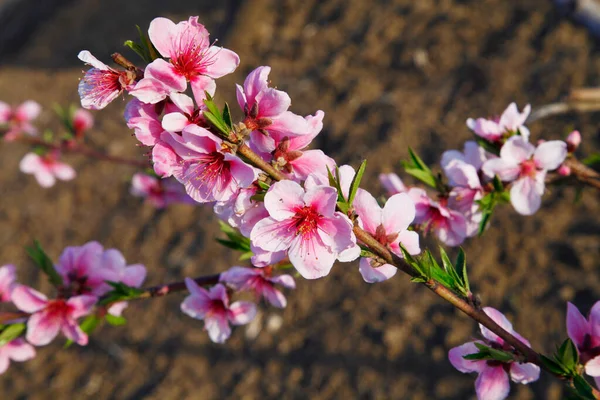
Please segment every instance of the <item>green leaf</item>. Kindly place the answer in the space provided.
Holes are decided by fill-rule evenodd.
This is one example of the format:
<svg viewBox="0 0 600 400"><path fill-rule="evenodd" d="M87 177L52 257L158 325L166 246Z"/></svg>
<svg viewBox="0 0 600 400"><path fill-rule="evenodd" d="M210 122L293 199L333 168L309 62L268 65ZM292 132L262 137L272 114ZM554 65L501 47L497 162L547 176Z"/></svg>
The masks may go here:
<svg viewBox="0 0 600 400"><path fill-rule="evenodd" d="M492 210L486 210L482 212L482 219L479 226L478 232L478 236L482 236L486 228L486 227L490 220L492 215Z"/></svg>
<svg viewBox="0 0 600 400"><path fill-rule="evenodd" d="M268 190L270 187L270 185L263 181L259 180L256 181L259 187L264 190Z"/></svg>
<svg viewBox="0 0 600 400"><path fill-rule="evenodd" d="M493 180L493 184L495 191L499 192L503 192L504 190L504 186L502 182L498 176L496 175L495 175Z"/></svg>
<svg viewBox="0 0 600 400"><path fill-rule="evenodd" d="M427 171L432 172L429 168L415 152L409 147L408 152L409 150L409 155L414 166L419 169L425 171Z"/></svg>
<svg viewBox="0 0 600 400"><path fill-rule="evenodd" d="M541 361L548 370L553 373L559 375L565 375L568 373L562 365L554 360L550 358L543 355L540 355L540 359Z"/></svg>
<svg viewBox="0 0 600 400"><path fill-rule="evenodd" d="M27 326L23 323L17 323L15 324L7 325L0 334L0 346L3 346L13 340L19 337L25 330Z"/></svg>
<svg viewBox="0 0 600 400"><path fill-rule="evenodd" d="M244 253L237 259L240 261L244 261L249 259L254 255L252 251L248 251Z"/></svg>
<svg viewBox="0 0 600 400"><path fill-rule="evenodd" d="M132 50L141 58L146 62L150 62L144 48L137 43L132 41L133 40L128 40L124 42L124 45Z"/></svg>
<svg viewBox="0 0 600 400"><path fill-rule="evenodd" d="M230 108L227 102L226 101L225 106L223 112L223 118L224 122L231 132L232 128L233 130L233 125Z"/></svg>
<svg viewBox="0 0 600 400"><path fill-rule="evenodd" d="M575 390L577 394L581 398L586 400L590 399L591 400L595 399L593 392L592 387L581 375L577 375L573 377L573 385Z"/></svg>
<svg viewBox="0 0 600 400"><path fill-rule="evenodd" d="M348 204L350 208L356 195L357 191L360 186L361 181L365 171L366 170L367 160L363 160L351 183L349 195L348 200Z"/></svg>
<svg viewBox="0 0 600 400"><path fill-rule="evenodd" d="M423 282L431 277L430 271L411 255L401 243L400 248L402 252L403 257L410 266L421 276L411 279L411 281L416 282ZM418 280L422 278L425 280Z"/></svg>
<svg viewBox="0 0 600 400"><path fill-rule="evenodd" d="M108 284L114 289L107 293L99 303L99 304L104 305L115 302L120 301L134 299L136 298L144 292L144 290L129 286L121 282L104 281Z"/></svg>
<svg viewBox="0 0 600 400"><path fill-rule="evenodd" d="M593 154L582 160L580 161L584 164L588 166L591 166L595 164L599 164L600 162L600 153L595 153L597 154Z"/></svg>
<svg viewBox="0 0 600 400"><path fill-rule="evenodd" d="M567 370L571 371L575 371L579 360L579 355L576 347L571 339L566 339L559 348L557 353L558 359Z"/></svg>
<svg viewBox="0 0 600 400"><path fill-rule="evenodd" d="M466 256L464 250L460 246L458 255L455 264L455 268L458 274L461 278L464 288L470 293L470 288L467 270L466 260Z"/></svg>
<svg viewBox="0 0 600 400"><path fill-rule="evenodd" d="M49 281L55 286L61 286L63 282L62 278L55 269L52 261L47 255L42 248L38 240L34 240L34 245L31 247L26 247L26 251L30 257L39 268L49 277Z"/></svg>
<svg viewBox="0 0 600 400"><path fill-rule="evenodd" d="M415 168L406 168L405 166L405 172L426 184L432 187L436 188L437 186L436 180L432 173L430 171L426 171Z"/></svg>
<svg viewBox="0 0 600 400"><path fill-rule="evenodd" d="M105 318L107 323L108 323L113 326L120 326L125 325L127 321L124 317L120 316L115 316L110 314L106 314Z"/></svg>
<svg viewBox="0 0 600 400"><path fill-rule="evenodd" d="M483 148L485 150L493 154L498 155L500 154L500 149L493 144L478 136L476 136L475 140L479 146Z"/></svg>
<svg viewBox="0 0 600 400"><path fill-rule="evenodd" d="M227 135L229 132L227 127L220 117L214 114L207 111L203 112L204 117L208 120L213 127L219 130L222 134Z"/></svg>

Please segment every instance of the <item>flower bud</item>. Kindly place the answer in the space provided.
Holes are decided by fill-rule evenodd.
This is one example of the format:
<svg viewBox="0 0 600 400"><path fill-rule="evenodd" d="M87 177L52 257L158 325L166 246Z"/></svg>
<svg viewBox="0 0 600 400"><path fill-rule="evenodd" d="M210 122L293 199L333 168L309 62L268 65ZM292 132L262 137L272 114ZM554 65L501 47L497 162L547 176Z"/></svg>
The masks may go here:
<svg viewBox="0 0 600 400"><path fill-rule="evenodd" d="M575 130L568 135L566 140L568 152L571 153L575 151L579 146L581 142L581 135L579 131Z"/></svg>
<svg viewBox="0 0 600 400"><path fill-rule="evenodd" d="M568 166L564 164L563 164L557 169L557 173L562 176L570 176L571 174L571 168Z"/></svg>

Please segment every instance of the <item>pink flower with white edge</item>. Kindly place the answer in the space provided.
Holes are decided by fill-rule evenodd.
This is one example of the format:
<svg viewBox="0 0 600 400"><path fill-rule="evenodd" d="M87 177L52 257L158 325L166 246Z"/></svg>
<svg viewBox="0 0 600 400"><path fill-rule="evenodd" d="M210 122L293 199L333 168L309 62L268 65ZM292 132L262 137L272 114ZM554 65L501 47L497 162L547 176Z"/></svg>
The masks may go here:
<svg viewBox="0 0 600 400"><path fill-rule="evenodd" d="M278 284L290 289L296 289L295 281L291 275L284 274L276 276L272 276L272 268L248 268L235 266L220 274L219 281L227 284L237 291L253 291L258 297L262 297L272 305L278 308L285 308L287 304L286 296L279 290L274 287Z"/></svg>
<svg viewBox="0 0 600 400"><path fill-rule="evenodd" d="M410 255L420 254L419 239L417 232L407 230L415 217L415 205L408 195L404 193L397 194L390 197L382 209L372 195L367 191L359 189L354 200L353 205L359 218L359 224L380 243L391 250L396 255L403 257L400 245L404 246ZM363 257L360 261L359 270L365 282L371 283L382 282L394 276L398 269L390 264L376 265L373 259Z"/></svg>
<svg viewBox="0 0 600 400"><path fill-rule="evenodd" d="M160 179L154 176L142 173L136 173L132 178L130 193L134 196L145 198L147 202L159 209L165 208L170 205L179 203L184 204L195 204L194 200L186 193L182 185L172 178Z"/></svg>
<svg viewBox="0 0 600 400"><path fill-rule="evenodd" d="M8 130L4 135L4 140L9 141L14 140L24 133L32 136L38 133L37 129L30 123L40 115L41 107L36 101L28 100L18 106L13 110L9 105L3 102L0 102L0 126L1 128L4 124Z"/></svg>
<svg viewBox="0 0 600 400"><path fill-rule="evenodd" d="M84 133L92 128L94 124L94 119L92 114L88 111L84 109L78 109L73 113L72 124L73 130L76 137L80 137Z"/></svg>
<svg viewBox="0 0 600 400"><path fill-rule="evenodd" d="M523 215L532 215L538 210L541 204L541 197L544 193L545 185L544 181L547 171L557 169L565 159L567 154L567 144L562 141L548 141L541 144L537 147L529 143L522 137L517 136L509 139L502 147L500 153L500 158L495 158L485 162L481 169L488 175L496 175L504 182L514 182L510 190L511 203L517 212Z"/></svg>
<svg viewBox="0 0 600 400"><path fill-rule="evenodd" d="M143 103L139 100L134 98L126 104L124 115L127 125L130 129L134 129L134 133L137 139L144 145L149 146L153 146L159 142L161 135L164 131L159 117L164 104L147 104Z"/></svg>
<svg viewBox="0 0 600 400"><path fill-rule="evenodd" d="M335 261L345 250L355 247L356 243L352 233L352 226L350 221L344 214L335 211L336 207L337 193L334 188L326 186L314 186L305 190L297 183L289 180L274 183L266 194L264 200L265 206L270 216L258 222L251 231L250 238L254 246L258 247L268 252L277 252L287 250L290 261L302 276L307 279L314 279L325 276L329 273Z"/></svg>
<svg viewBox="0 0 600 400"><path fill-rule="evenodd" d="M114 278L113 282L119 282L131 287L140 288L146 276L146 269L144 265L140 264L127 265L126 261L121 252L115 249L108 249L102 253L100 261L102 268L112 272ZM126 301L122 301L112 304L108 309L108 313L119 317L128 304Z"/></svg>
<svg viewBox="0 0 600 400"><path fill-rule="evenodd" d="M34 358L36 354L34 347L21 338L17 338L1 346L0 347L0 375L6 372L10 364L10 361L23 362Z"/></svg>
<svg viewBox="0 0 600 400"><path fill-rule="evenodd" d="M96 296L86 295L75 296L68 299L62 299L48 300L45 295L29 287L22 285L17 285L12 292L12 300L16 307L22 311L32 314L28 320L26 337L27 341L36 346L46 345L52 341L60 330L69 339L80 345L86 345L89 337L80 329L77 319L89 314L98 300Z"/></svg>
<svg viewBox="0 0 600 400"><path fill-rule="evenodd" d="M441 242L451 246L456 246L462 243L467 236L467 223L465 217L459 212L448 208L448 198L440 198L436 201L432 200L423 189L417 188L411 188L408 192L408 194L415 204L416 211L415 224L422 224L422 229L426 234L433 230Z"/></svg>
<svg viewBox="0 0 600 400"><path fill-rule="evenodd" d="M258 186L252 184L250 187L239 190L237 194L227 201L223 202L217 202L213 208L216 215L222 220L226 222L231 226L239 229L240 233L248 238L252 229L258 221L269 216L267 211L262 201L256 201L251 198L258 192Z"/></svg>
<svg viewBox="0 0 600 400"><path fill-rule="evenodd" d="M79 83L78 90L82 107L86 109L98 110L104 108L121 94L125 90L131 90L135 85L135 72L131 71L118 71L108 66L100 61L87 50L82 50L78 56L80 60L93 67L86 72Z"/></svg>
<svg viewBox="0 0 600 400"><path fill-rule="evenodd" d="M52 187L55 183L57 179L66 181L74 179L76 175L75 170L69 165L58 160L58 153L51 152L41 156L34 153L29 153L24 156L20 163L20 168L21 172L34 175L40 186L47 188Z"/></svg>
<svg viewBox="0 0 600 400"><path fill-rule="evenodd" d="M172 164L166 168L171 170L174 177L185 186L187 193L196 201L201 203L217 201L225 201L231 198L239 189L250 186L257 177L257 170L246 164L240 159L231 153L223 151L222 141L207 130L196 125L189 125L183 131L181 135L164 132L161 137L162 141L171 148L174 155L166 155L165 159ZM158 147L163 151L170 151L167 147ZM156 145L152 156L156 154L157 147Z"/></svg>
<svg viewBox="0 0 600 400"><path fill-rule="evenodd" d="M327 177L327 167L331 172L335 167L335 161L326 155L320 150L304 150L322 129L323 125L322 121L324 116L323 111L319 110L315 115L306 117L309 128L309 133L305 135L292 137L285 136L280 141L276 136L278 135L271 136L275 141L276 145L275 149L272 153L272 158L276 168L282 171L291 178L300 181L304 180L311 174L319 174Z"/></svg>
<svg viewBox="0 0 600 400"><path fill-rule="evenodd" d="M202 24L198 23L198 17L190 17L188 21L182 21L176 24L166 18L159 17L154 19L150 24L148 32L150 40L162 56L169 59L169 61L159 58L155 60L146 67L143 78L131 93L143 102L153 104L163 100L169 93L186 91L188 81L197 100L204 96L204 90L214 94L216 85L214 80L233 72L239 64L239 58L237 54L230 50L220 47L210 45L208 32Z"/></svg>
<svg viewBox="0 0 600 400"><path fill-rule="evenodd" d="M171 93L169 97L176 109L165 114L162 120L162 127L165 131L172 132L180 132L189 125L207 126L207 124L202 113L207 109L203 101L205 98L205 93L201 92L203 97L194 99L199 106L197 109L194 104L194 100L185 94L177 93Z"/></svg>
<svg viewBox="0 0 600 400"><path fill-rule="evenodd" d="M582 140L581 135L579 131L575 130L568 135L566 139L567 147L567 149L569 153L573 153L579 146Z"/></svg>
<svg viewBox="0 0 600 400"><path fill-rule="evenodd" d="M383 173L379 175L379 181L383 186L389 196L395 195L395 194L407 192L408 188L404 184L401 179L398 175L394 173L390 173L384 174Z"/></svg>
<svg viewBox="0 0 600 400"><path fill-rule="evenodd" d="M0 268L0 302L9 302L11 299L11 294L12 290L16 284L16 269L14 265L5 265Z"/></svg>
<svg viewBox="0 0 600 400"><path fill-rule="evenodd" d="M591 309L587 320L575 306L569 302L568 304L566 321L568 334L569 338L573 341L580 353L580 363L584 365L586 374L593 377L597 387L600 383L600 302L596 302Z"/></svg>
<svg viewBox="0 0 600 400"><path fill-rule="evenodd" d="M519 112L516 103L512 102L506 109L499 118L490 119L480 118L476 120L469 118L466 125L477 135L491 142L497 142L507 135L514 135L517 131L527 140L530 133L528 129L524 124L529 116L531 109L530 105L526 105L522 112Z"/></svg>
<svg viewBox="0 0 600 400"><path fill-rule="evenodd" d="M540 374L540 367L532 363L504 362L493 360L467 360L463 356L479 353L475 343L479 343L490 347L511 353L515 350L502 339L480 324L481 333L484 339L461 345L450 350L448 356L452 365L461 372L466 373L476 372L478 377L475 383L475 387L478 399L483 400L502 400L508 396L510 389L509 379L516 383L527 384L537 380ZM482 310L500 326L529 347L529 342L513 330L512 325L503 314L491 307L486 307Z"/></svg>
<svg viewBox="0 0 600 400"><path fill-rule="evenodd" d="M206 329L211 340L216 343L223 343L228 339L231 334L231 330L230 323L234 325L243 325L248 323L253 320L256 314L256 306L252 302L240 301L229 304L229 297L227 293L227 289L222 284L218 284L207 290L201 287L192 279L186 278L185 283L190 295L185 298L181 305L182 312L195 319L204 320Z"/></svg>
<svg viewBox="0 0 600 400"><path fill-rule="evenodd" d="M268 78L271 68L267 66L260 66L250 73L245 80L243 87L236 85L237 100L245 115L244 125L252 131L250 145L259 152L270 153L276 149L277 142L281 142L285 136L290 137L305 135L316 129L310 126L311 120L307 119L288 111L291 104L291 99L287 93L268 87ZM318 120L311 122L318 125ZM319 118L318 115L312 118Z"/></svg>

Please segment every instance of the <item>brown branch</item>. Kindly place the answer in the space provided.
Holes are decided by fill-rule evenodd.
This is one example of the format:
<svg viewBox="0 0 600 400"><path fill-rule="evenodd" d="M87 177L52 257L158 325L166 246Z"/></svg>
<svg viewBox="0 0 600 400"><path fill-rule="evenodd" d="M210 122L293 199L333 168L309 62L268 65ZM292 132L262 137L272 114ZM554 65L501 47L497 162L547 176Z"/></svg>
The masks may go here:
<svg viewBox="0 0 600 400"><path fill-rule="evenodd" d="M187 290L186 286L184 281L172 282L174 283L160 285L143 289L142 288L143 292L139 294L136 298L131 300L143 299L157 297L161 297L171 293ZM219 282L220 274L213 274L215 275L210 275L198 277L193 279L199 286L215 285Z"/></svg>
<svg viewBox="0 0 600 400"><path fill-rule="evenodd" d="M573 89L565 101L544 105L534 110L529 116L526 123L532 123L545 118L575 112L593 112L600 111L600 88L579 88L577 89Z"/></svg>
<svg viewBox="0 0 600 400"><path fill-rule="evenodd" d="M22 136L17 141L34 146L44 147L50 150L54 150L66 153L79 154L88 157L104 161L141 168L146 168L150 167L149 161L144 161L106 154L102 152L73 141L63 141L59 143L50 143L35 137Z"/></svg>

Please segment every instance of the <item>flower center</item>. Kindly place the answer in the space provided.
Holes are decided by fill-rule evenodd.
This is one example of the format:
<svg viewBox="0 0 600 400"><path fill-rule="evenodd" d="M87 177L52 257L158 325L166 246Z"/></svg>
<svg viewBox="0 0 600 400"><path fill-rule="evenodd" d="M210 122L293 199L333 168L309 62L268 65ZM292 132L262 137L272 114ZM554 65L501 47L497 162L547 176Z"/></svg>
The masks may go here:
<svg viewBox="0 0 600 400"><path fill-rule="evenodd" d="M229 171L229 163L226 163L224 159L225 158L223 154L218 152L214 152L199 158L198 163L202 166L202 170L196 178L206 183L213 182L222 177L225 173Z"/></svg>
<svg viewBox="0 0 600 400"><path fill-rule="evenodd" d="M305 206L295 210L296 214L293 218L297 233L298 234L306 235L315 231L318 225L321 215L313 208L309 206Z"/></svg>
<svg viewBox="0 0 600 400"><path fill-rule="evenodd" d="M72 308L65 300L61 299L56 299L58 300L53 300L48 303L45 309L45 312L53 316L64 316L70 313Z"/></svg>
<svg viewBox="0 0 600 400"><path fill-rule="evenodd" d="M522 163L521 163L520 167L521 171L520 172L520 176L530 177L534 178L537 172L537 168L534 160L527 160Z"/></svg>

